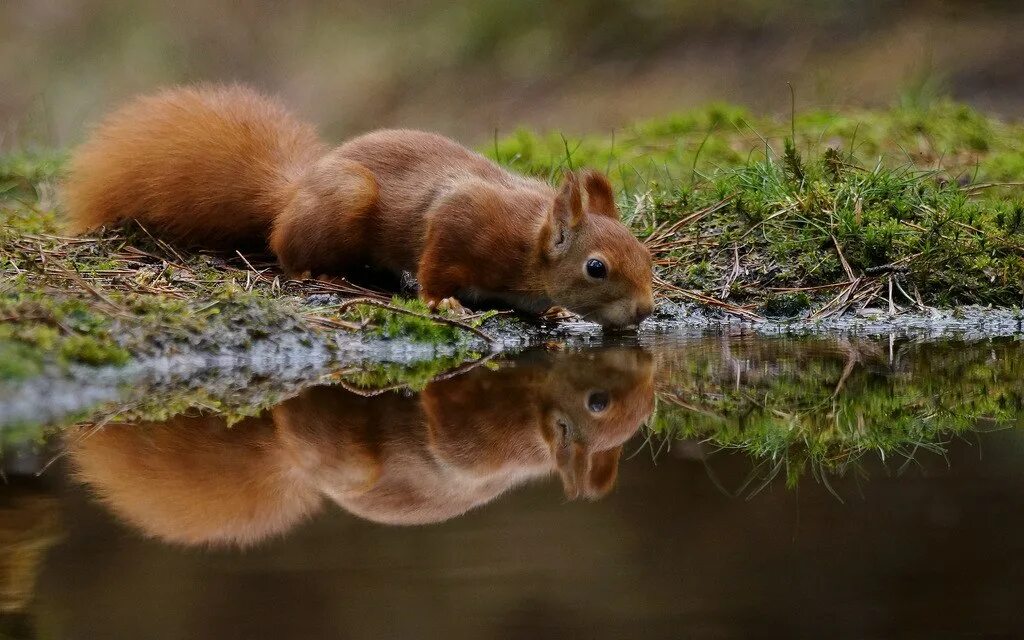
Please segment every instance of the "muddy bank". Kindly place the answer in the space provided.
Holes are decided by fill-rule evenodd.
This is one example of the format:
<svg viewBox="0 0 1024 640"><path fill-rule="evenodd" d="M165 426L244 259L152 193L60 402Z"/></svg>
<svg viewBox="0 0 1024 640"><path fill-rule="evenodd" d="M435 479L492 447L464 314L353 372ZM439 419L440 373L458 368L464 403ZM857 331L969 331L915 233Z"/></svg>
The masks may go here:
<svg viewBox="0 0 1024 640"><path fill-rule="evenodd" d="M12 429L20 425L62 424L106 406L113 414L144 406L150 411L187 401L190 393L213 399L225 406L248 407L268 398L281 397L332 376L354 374L383 385L419 382L499 353L509 354L536 345L583 348L622 344L650 344L663 340L685 340L718 333L747 332L765 336L824 335L894 336L921 339L957 338L965 341L1024 334L1024 314L1020 310L971 307L890 315L880 308L823 319L805 318L751 322L713 310L665 301L659 305L656 315L635 332L607 333L592 323L576 322L536 325L508 316L491 319L481 327L494 341L490 344L472 335L452 344L434 344L406 339L385 339L349 333L319 335L297 330L280 332L269 338L243 343L224 341L213 335L197 340L191 348L142 357L122 366L55 368L31 379L0 384L0 428Z"/></svg>
<svg viewBox="0 0 1024 640"><path fill-rule="evenodd" d="M239 406L245 406L272 393L287 394L319 381L325 376L347 368L364 369L391 364L405 366L440 360L456 361L477 356L472 346L483 348L484 344L434 345L409 341L385 340L338 334L331 341L294 331L254 342L248 347L229 346L218 350L198 349L139 358L122 367L110 366L99 367L73 366L63 371L55 367L41 375L30 379L0 384L0 429L25 424L50 424L68 421L101 405L112 405L113 409L130 409L142 403L159 403L161 394L166 397L183 396L196 389L218 400L226 399Z"/></svg>
<svg viewBox="0 0 1024 640"><path fill-rule="evenodd" d="M824 318L816 318L810 315L796 318L777 318L754 322L717 311L696 306L665 301L660 304L653 319L644 323L644 330L659 333L686 332L695 327L704 327L708 330L735 329L747 330L762 335L826 335L831 334L873 336L894 335L900 337L928 339L953 338L964 340L977 340L986 338L1024 335L1024 311L1017 309L966 306L945 310L930 308L921 311L890 313L886 309L871 308L855 313L847 313Z"/></svg>

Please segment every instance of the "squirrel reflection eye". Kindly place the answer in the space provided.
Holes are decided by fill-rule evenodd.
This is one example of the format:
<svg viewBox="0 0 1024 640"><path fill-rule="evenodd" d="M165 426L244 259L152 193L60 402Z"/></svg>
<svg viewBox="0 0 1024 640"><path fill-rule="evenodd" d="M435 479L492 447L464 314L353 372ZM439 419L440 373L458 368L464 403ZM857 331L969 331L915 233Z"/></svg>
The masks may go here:
<svg viewBox="0 0 1024 640"><path fill-rule="evenodd" d="M610 402L610 398L608 393L604 391L598 391L590 394L587 399L587 409L593 413L600 413L606 410Z"/></svg>
<svg viewBox="0 0 1024 640"><path fill-rule="evenodd" d="M592 258L586 262L586 272L591 278L602 279L607 277L607 268L604 262L598 259Z"/></svg>

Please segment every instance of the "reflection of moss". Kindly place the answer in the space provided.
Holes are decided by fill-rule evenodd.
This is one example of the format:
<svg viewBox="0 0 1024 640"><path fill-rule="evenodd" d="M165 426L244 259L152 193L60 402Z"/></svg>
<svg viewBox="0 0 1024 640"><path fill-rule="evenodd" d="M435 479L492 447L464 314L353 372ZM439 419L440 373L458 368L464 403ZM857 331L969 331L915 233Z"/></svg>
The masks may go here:
<svg viewBox="0 0 1024 640"><path fill-rule="evenodd" d="M415 391L421 390L436 377L449 371L460 365L477 360L483 356L477 352L464 351L451 356L419 361L408 364L386 362L382 363L366 363L356 371L343 374L340 378L349 384L360 389L369 391L395 387L403 387Z"/></svg>
<svg viewBox="0 0 1024 640"><path fill-rule="evenodd" d="M675 437L699 439L715 447L746 451L772 474L784 473L792 484L808 469L819 475L843 471L865 454L875 452L884 459L908 458L919 451L939 451L950 438L987 424L1018 424L1024 414L1024 365L1018 343L1009 340L973 346L957 343L903 345L897 349L890 365L887 345L872 341L780 341L726 342L722 352L689 352L667 362L659 384L659 411L653 426L657 432Z"/></svg>

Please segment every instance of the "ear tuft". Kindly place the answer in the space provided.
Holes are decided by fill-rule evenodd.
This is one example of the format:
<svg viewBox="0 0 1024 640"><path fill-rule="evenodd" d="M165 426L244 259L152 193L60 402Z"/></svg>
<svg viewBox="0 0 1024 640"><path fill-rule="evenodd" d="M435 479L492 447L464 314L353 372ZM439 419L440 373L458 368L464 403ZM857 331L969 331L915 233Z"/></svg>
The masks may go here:
<svg viewBox="0 0 1024 640"><path fill-rule="evenodd" d="M619 212L615 204L614 190L608 178L603 174L594 170L588 170L583 173L583 185L587 193L587 208L588 212L599 215L603 215L618 220Z"/></svg>

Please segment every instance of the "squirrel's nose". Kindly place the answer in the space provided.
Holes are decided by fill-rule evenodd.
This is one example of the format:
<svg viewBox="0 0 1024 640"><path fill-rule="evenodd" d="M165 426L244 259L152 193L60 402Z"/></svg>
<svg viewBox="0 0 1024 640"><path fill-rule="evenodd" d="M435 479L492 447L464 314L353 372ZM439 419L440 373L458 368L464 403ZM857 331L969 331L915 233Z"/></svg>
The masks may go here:
<svg viewBox="0 0 1024 640"><path fill-rule="evenodd" d="M652 304L644 302L646 303L640 303L635 307L634 317L635 323L638 324L651 315L653 311Z"/></svg>

